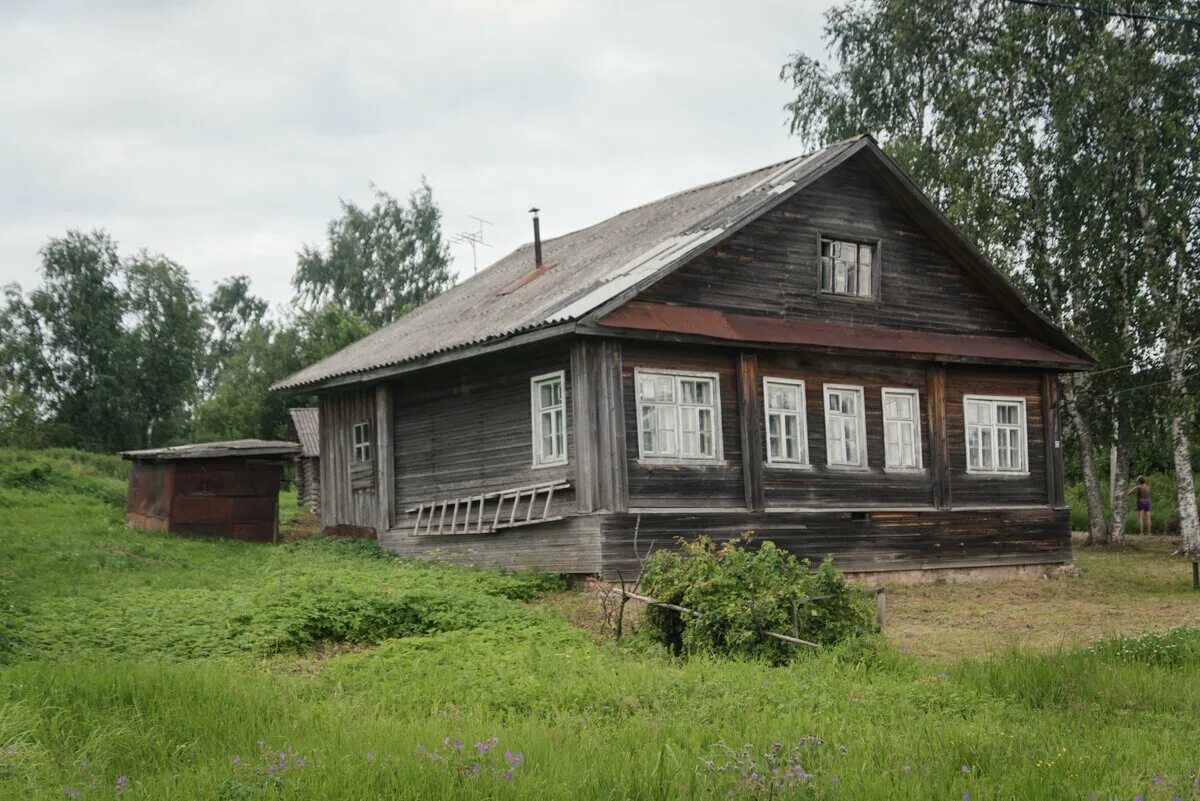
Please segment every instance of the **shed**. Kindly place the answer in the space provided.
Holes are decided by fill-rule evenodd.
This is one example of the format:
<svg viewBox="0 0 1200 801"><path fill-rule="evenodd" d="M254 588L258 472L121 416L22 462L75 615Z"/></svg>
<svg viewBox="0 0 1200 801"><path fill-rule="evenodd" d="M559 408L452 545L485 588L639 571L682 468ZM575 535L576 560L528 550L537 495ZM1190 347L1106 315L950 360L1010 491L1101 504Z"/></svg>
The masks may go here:
<svg viewBox="0 0 1200 801"><path fill-rule="evenodd" d="M250 541L271 542L278 536L278 501L283 465L302 450L296 443L250 439L121 452L123 457L133 462L129 482L126 512L126 525L153 531L167 531L178 534L220 536Z"/></svg>
<svg viewBox="0 0 1200 801"><path fill-rule="evenodd" d="M297 505L308 509L315 514L320 514L320 457L319 434L319 411L317 407L291 408L290 413L294 430L301 449L296 458L295 480L297 489Z"/></svg>

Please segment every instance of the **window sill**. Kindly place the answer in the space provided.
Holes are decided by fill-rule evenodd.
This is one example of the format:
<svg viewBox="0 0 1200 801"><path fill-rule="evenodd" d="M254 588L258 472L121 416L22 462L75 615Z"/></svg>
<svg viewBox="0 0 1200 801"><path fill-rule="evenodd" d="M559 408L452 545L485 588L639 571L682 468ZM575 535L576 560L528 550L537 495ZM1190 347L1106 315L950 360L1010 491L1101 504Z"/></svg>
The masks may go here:
<svg viewBox="0 0 1200 801"><path fill-rule="evenodd" d="M637 459L637 464L648 467L725 467L728 463L722 459L680 459L667 457L661 458L646 458L645 457Z"/></svg>
<svg viewBox="0 0 1200 801"><path fill-rule="evenodd" d="M838 472L871 472L871 468L866 465L853 465L831 464L826 464L826 469Z"/></svg>
<svg viewBox="0 0 1200 801"><path fill-rule="evenodd" d="M822 290L818 290L817 297L821 299L828 299L840 302L844 302L879 306L881 303L880 299L874 296L867 297L847 294L843 294Z"/></svg>
<svg viewBox="0 0 1200 801"><path fill-rule="evenodd" d="M775 469L812 472L815 466L809 463L800 463L770 462L768 461L763 463L765 469Z"/></svg>
<svg viewBox="0 0 1200 801"><path fill-rule="evenodd" d="M531 465L531 469L538 470L551 468L569 466L569 459L565 459L560 461L551 462L535 463Z"/></svg>
<svg viewBox="0 0 1200 801"><path fill-rule="evenodd" d="M997 471L975 470L968 469L964 472L969 476L997 478L1027 478L1031 475L1029 471Z"/></svg>
<svg viewBox="0 0 1200 801"><path fill-rule="evenodd" d="M885 467L884 472L888 474L907 475L928 475L928 471L922 467L909 468L899 467Z"/></svg>

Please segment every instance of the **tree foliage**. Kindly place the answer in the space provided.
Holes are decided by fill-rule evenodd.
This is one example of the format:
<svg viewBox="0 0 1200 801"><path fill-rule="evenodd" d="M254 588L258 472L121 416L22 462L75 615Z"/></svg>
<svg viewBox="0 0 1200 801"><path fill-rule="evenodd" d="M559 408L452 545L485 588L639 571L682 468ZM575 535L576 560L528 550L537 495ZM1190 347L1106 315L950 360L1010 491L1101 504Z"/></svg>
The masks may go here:
<svg viewBox="0 0 1200 801"><path fill-rule="evenodd" d="M372 327L338 306L328 305L317 309L300 312L280 322L257 323L249 327L241 338L240 345L225 362L211 397L199 405L195 417L195 436L202 441L245 438L289 439L288 408L310 404L313 399L302 396L292 396L270 391L270 386L288 375L341 349L371 332Z"/></svg>
<svg viewBox="0 0 1200 801"><path fill-rule="evenodd" d="M420 188L412 193L406 205L381 190L375 189L375 203L367 210L347 201L341 201L342 215L329 223L326 248L322 249L306 245L300 252L293 282L298 300L310 308L333 303L375 327L383 326L432 298L451 285L453 278L449 270L449 249L441 234L441 212L434 202L429 185L423 180Z"/></svg>
<svg viewBox="0 0 1200 801"><path fill-rule="evenodd" d="M834 58L831 64L797 53L780 71L797 93L787 108L793 132L816 145L864 132L873 133L932 199L1059 324L1090 348L1102 368L1092 377L1069 380L1065 388L1080 466L1089 487L1093 535L1108 537L1098 480L1107 445L1113 445L1118 475L1126 476L1135 441L1165 440L1167 421L1185 437L1196 412L1186 384L1177 382L1168 400L1149 368L1170 363L1172 354L1187 353L1196 339L1195 293L1198 199L1196 174L1200 144L1200 33L1193 27L992 0L871 0L841 4L828 12L825 34ZM1189 476L1185 441L1174 449L1180 481ZM1159 11L1186 16L1186 3L1167 1ZM1174 373L1184 376L1195 362L1194 355Z"/></svg>

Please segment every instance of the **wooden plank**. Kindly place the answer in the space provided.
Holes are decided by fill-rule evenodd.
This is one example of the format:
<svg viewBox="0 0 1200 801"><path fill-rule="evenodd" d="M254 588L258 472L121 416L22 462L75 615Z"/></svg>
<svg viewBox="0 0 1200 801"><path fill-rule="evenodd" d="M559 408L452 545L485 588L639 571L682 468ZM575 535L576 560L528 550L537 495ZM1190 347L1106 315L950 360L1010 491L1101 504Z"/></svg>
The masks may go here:
<svg viewBox="0 0 1200 801"><path fill-rule="evenodd" d="M572 388L576 474L575 478L577 510L581 513L589 513L597 509L600 492L599 457L597 452L599 441L600 410L598 406L599 360L595 353L604 343L586 339L579 339L571 343L570 358L570 381Z"/></svg>
<svg viewBox="0 0 1200 801"><path fill-rule="evenodd" d="M929 460L932 477L933 505L938 509L949 509L952 505L952 490L949 468L949 442L947 434L946 413L946 370L944 365L932 364L927 368L926 379L926 393L929 427Z"/></svg>
<svg viewBox="0 0 1200 801"><path fill-rule="evenodd" d="M603 576L614 578L619 570L627 579L637 575L647 549L675 548L676 537L693 538L702 533L719 542L736 539L749 530L757 542L768 540L797 557L810 559L814 566L827 555L832 555L836 566L845 571L860 572L1059 563L1071 561L1069 514L1065 509L1041 508L890 512L886 514L868 513L860 516L834 511L796 513L731 511L622 514L604 516L602 530ZM640 554L634 551L635 531Z"/></svg>
<svg viewBox="0 0 1200 801"><path fill-rule="evenodd" d="M743 480L746 507L752 511L761 511L766 505L763 475L763 421L760 411L758 359L755 353L743 351L739 353L737 391L743 465Z"/></svg>
<svg viewBox="0 0 1200 801"><path fill-rule="evenodd" d="M1047 503L1051 506L1057 508L1065 506L1065 484L1058 396L1058 386L1055 374L1047 371L1042 374L1042 385L1043 417L1045 432Z"/></svg>
<svg viewBox="0 0 1200 801"><path fill-rule="evenodd" d="M393 430L394 413L392 406L392 386L382 383L376 388L374 405L375 417L374 427L375 431L374 448L378 487L377 497L378 521L376 525L377 531L386 531L394 525L395 519L394 475L396 459Z"/></svg>

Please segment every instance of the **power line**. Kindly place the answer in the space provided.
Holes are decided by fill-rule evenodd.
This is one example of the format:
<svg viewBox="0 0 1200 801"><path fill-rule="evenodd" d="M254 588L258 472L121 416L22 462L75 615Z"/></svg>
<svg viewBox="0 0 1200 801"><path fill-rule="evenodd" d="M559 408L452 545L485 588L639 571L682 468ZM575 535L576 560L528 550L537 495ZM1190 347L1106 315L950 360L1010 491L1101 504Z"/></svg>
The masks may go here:
<svg viewBox="0 0 1200 801"><path fill-rule="evenodd" d="M1011 3L1090 13L1102 16L1145 20L1178 24L1195 27L1200 27L1200 20L1196 19L1149 14L1128 11L1106 10L1078 4L1055 2L1051 0L1007 0Z"/></svg>
<svg viewBox="0 0 1200 801"><path fill-rule="evenodd" d="M1098 375L1128 368L1134 366L1140 362L1130 362L1132 363L1123 364L1099 370L1092 371L1086 374L1089 378ZM1200 348L1200 343L1199 343L1179 349L1179 353L1185 353L1195 349Z"/></svg>

